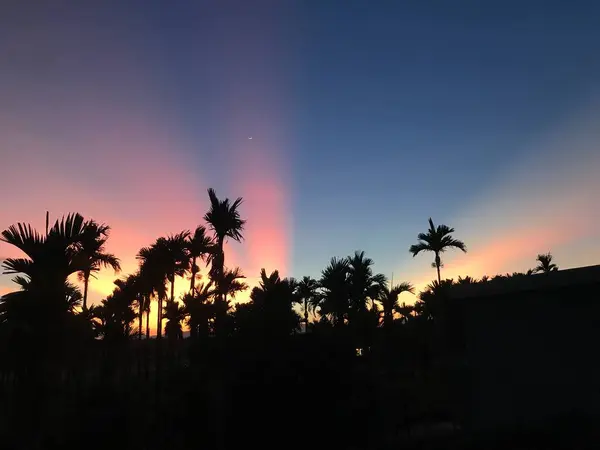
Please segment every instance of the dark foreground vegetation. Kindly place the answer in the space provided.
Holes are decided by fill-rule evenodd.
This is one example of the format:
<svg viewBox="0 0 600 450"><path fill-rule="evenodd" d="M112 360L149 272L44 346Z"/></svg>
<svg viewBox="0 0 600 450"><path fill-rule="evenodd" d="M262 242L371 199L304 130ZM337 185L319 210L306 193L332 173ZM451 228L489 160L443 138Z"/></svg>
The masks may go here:
<svg viewBox="0 0 600 450"><path fill-rule="evenodd" d="M517 448L581 448L593 441L593 424L573 415L529 427L480 435L468 429L463 392L469 383L462 354L460 312L451 305L449 292L457 285L492 283L558 270L550 254L538 256L539 265L529 273L475 279L443 280L441 255L452 247L466 252L466 245L452 236L454 229L432 223L411 248L410 253L433 252L437 279L411 303L414 288L408 281L391 285L384 275L372 273L372 261L359 251L346 258L333 258L318 280L283 278L277 273L262 272L260 284L252 289L249 303L232 305L231 299L247 288L240 269L225 266L224 242L228 239L242 241L244 224L239 212L241 201L221 200L209 189L211 206L197 230L163 237L139 251L139 271L115 281L115 291L98 305L87 305L88 286L102 266L120 271L119 259L104 250L110 227L74 214L57 221L42 234L26 224L16 224L3 232L1 240L22 250L26 257L3 260L3 268L21 288L0 299L0 432L2 448L127 448L131 449L238 448ZM156 339L150 339L150 308L157 307ZM189 283L188 293L176 300L174 283ZM71 282L77 274L84 292ZM402 293L409 303L398 301ZM184 340L184 326L190 331Z"/></svg>

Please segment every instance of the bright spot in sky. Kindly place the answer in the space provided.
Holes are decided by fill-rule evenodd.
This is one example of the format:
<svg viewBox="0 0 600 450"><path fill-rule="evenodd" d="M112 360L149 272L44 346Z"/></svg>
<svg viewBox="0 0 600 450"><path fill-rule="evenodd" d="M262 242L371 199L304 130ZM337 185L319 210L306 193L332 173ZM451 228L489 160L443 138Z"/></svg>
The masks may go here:
<svg viewBox="0 0 600 450"><path fill-rule="evenodd" d="M250 140L254 139L252 137L248 137L249 141Z"/></svg>

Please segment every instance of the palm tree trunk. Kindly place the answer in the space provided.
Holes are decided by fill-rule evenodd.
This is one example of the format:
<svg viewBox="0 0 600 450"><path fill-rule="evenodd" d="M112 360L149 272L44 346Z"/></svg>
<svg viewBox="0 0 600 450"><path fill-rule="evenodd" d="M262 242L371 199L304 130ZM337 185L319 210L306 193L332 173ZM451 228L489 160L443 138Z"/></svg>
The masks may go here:
<svg viewBox="0 0 600 450"><path fill-rule="evenodd" d="M148 309L146 311L146 339L149 339L150 337L150 317L149 319L150 313L150 309L148 305Z"/></svg>
<svg viewBox="0 0 600 450"><path fill-rule="evenodd" d="M308 329L308 299L306 299L305 301L304 321L305 319L305 333L307 333Z"/></svg>
<svg viewBox="0 0 600 450"><path fill-rule="evenodd" d="M441 261L440 257L438 253L436 253L435 258L435 263L437 271L438 283L441 283L441 273L440 271Z"/></svg>
<svg viewBox="0 0 600 450"><path fill-rule="evenodd" d="M170 282L171 280L171 301L174 302L175 300L174 295L174 287L175 273L173 273Z"/></svg>
<svg viewBox="0 0 600 450"><path fill-rule="evenodd" d="M191 277L190 288L190 292L192 295L195 291L195 277L197 272L196 271L196 258L195 255L192 259Z"/></svg>
<svg viewBox="0 0 600 450"><path fill-rule="evenodd" d="M391 311L387 310L386 310L384 314L384 325L386 329L391 329L391 327L393 323L393 314Z"/></svg>
<svg viewBox="0 0 600 450"><path fill-rule="evenodd" d="M158 300L158 306L157 304L158 309L157 314L157 339L161 339L162 337L162 302L163 300L161 295Z"/></svg>
<svg viewBox="0 0 600 450"><path fill-rule="evenodd" d="M143 331L142 329L143 327L143 303L140 303L139 305L138 322L138 334L139 340L141 340Z"/></svg>
<svg viewBox="0 0 600 450"><path fill-rule="evenodd" d="M86 272L84 278L84 284L83 303L83 309L86 310L87 308L87 301L88 291L89 279L90 275L89 272Z"/></svg>

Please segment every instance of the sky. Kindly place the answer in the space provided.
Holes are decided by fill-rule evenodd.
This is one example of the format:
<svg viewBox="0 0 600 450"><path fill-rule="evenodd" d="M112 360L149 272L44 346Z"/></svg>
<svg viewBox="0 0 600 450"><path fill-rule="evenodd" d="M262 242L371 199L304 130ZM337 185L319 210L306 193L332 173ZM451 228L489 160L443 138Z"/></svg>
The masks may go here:
<svg viewBox="0 0 600 450"><path fill-rule="evenodd" d="M290 276L318 276L332 256L346 256L359 249L375 260L375 270L422 287L436 276L428 254L413 258L407 250L429 219L455 227L455 236L467 243L468 254L447 253L442 276L477 276L528 270L539 253L551 251L561 269L600 263L600 58L600 3L592 1L463 1L367 2L354 0L304 1L105 1L101 2L8 0L0 8L0 229L25 221L43 230L46 210L53 220L74 210L113 227L107 248L121 258L125 274L136 270L135 253L158 237L199 226L208 206L206 190L212 186L220 197L244 197L241 213L247 221L244 243L227 245L226 265L239 265L254 285L262 267ZM91 285L90 299L95 303L112 291L115 274L104 271ZM0 259L19 255L10 246L0 243ZM10 277L0 275L0 294L12 290Z"/></svg>

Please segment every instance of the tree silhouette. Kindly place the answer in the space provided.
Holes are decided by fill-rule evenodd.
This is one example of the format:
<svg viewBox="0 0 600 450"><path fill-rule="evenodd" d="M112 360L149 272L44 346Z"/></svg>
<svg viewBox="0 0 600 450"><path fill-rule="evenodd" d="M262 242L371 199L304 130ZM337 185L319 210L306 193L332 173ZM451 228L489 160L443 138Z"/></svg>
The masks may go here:
<svg viewBox="0 0 600 450"><path fill-rule="evenodd" d="M308 329L308 325L309 305L314 302L315 299L318 298L318 294L319 283L313 278L308 276L304 276L297 284L297 293L299 297L304 303L304 315L305 331L309 330Z"/></svg>
<svg viewBox="0 0 600 450"><path fill-rule="evenodd" d="M212 260L212 255L215 249L214 243L211 237L207 236L205 227L201 225L195 229L193 234L188 237L187 246L188 253L191 259L190 269L191 273L190 288L190 293L194 294L196 279L199 272L199 268L196 263L198 259L208 262Z"/></svg>
<svg viewBox="0 0 600 450"><path fill-rule="evenodd" d="M538 265L533 269L533 273L549 273L558 270L558 266L553 262L553 255L549 252L545 254L539 254L536 259Z"/></svg>
<svg viewBox="0 0 600 450"><path fill-rule="evenodd" d="M325 316L338 327L342 327L347 317L350 306L350 286L349 282L350 272L350 265L347 258L340 259L333 257L326 268L322 272L319 284L321 287L321 296L315 300L315 308L321 316Z"/></svg>
<svg viewBox="0 0 600 450"><path fill-rule="evenodd" d="M440 254L453 247L459 249L466 253L467 251L465 244L461 241L453 238L451 234L456 230L443 224L436 227L430 217L429 222L430 227L426 233L420 233L418 236L418 242L410 247L409 251L414 257L421 252L426 251L433 252L435 256L434 262L431 266L437 269L437 277L438 283L441 283L441 277L440 270L442 263Z"/></svg>
<svg viewBox="0 0 600 450"><path fill-rule="evenodd" d="M102 300L100 306L95 309L95 313L100 322L98 328L100 334L104 340L112 342L122 341L128 338L132 332L131 323L135 320L136 314L133 308L137 295L137 280L135 275L129 275L127 278L115 280L116 287L111 295Z"/></svg>
<svg viewBox="0 0 600 450"><path fill-rule="evenodd" d="M464 278L460 276L459 275L457 282L457 284L461 285L465 285L476 284L477 282L478 281L474 278L470 276L465 276Z"/></svg>
<svg viewBox="0 0 600 450"><path fill-rule="evenodd" d="M162 336L162 325L163 301L166 296L163 289L160 285L164 286L166 281L169 281L171 293L170 299L173 303L176 300L174 290L176 277L185 275L188 271L190 258L189 257L187 247L187 239L190 232L184 231L177 234L158 238L154 244L150 247L141 249L138 256L142 263L142 270L148 271L148 276L152 276L155 280L153 284L153 290L158 293L157 336L159 340Z"/></svg>
<svg viewBox="0 0 600 450"><path fill-rule="evenodd" d="M396 307L396 311L401 317L401 318L405 324L411 318L413 313L415 309L414 305L408 305L404 302L397 306ZM414 294L414 291L410 292Z"/></svg>
<svg viewBox="0 0 600 450"><path fill-rule="evenodd" d="M290 334L292 331L297 329L299 322L299 317L293 309L293 305L301 300L296 291L296 280L289 278L280 278L279 273L277 270L267 276L265 269L261 269L261 279L258 286L254 287L250 295L250 299L252 324L257 331L259 330L263 332L270 338L283 337Z"/></svg>
<svg viewBox="0 0 600 450"><path fill-rule="evenodd" d="M232 204L228 198L220 201L215 192L211 187L208 191L210 205L209 211L205 214L204 218L210 228L214 232L216 243L216 247L214 251L211 267L211 276L217 284L223 275L225 268L224 243L226 238L230 238L240 242L243 238L242 232L246 221L241 218L238 210L243 201L241 197L236 199Z"/></svg>
<svg viewBox="0 0 600 450"><path fill-rule="evenodd" d="M174 340L183 339L182 322L185 318L185 307L174 301L168 300L165 305L163 315L167 322L165 325L165 335L167 339Z"/></svg>
<svg viewBox="0 0 600 450"><path fill-rule="evenodd" d="M404 282L395 286L389 287L385 285L382 286L378 294L378 299L381 303L383 307L384 319L384 326L387 328L391 328L393 324L393 315L395 311L400 313L404 316L406 313L406 306L403 302L403 309L401 310L398 302L400 294L407 292L414 294L414 288L409 282Z"/></svg>
<svg viewBox="0 0 600 450"><path fill-rule="evenodd" d="M67 280L70 275L83 269L79 255L86 221L78 214L70 214L55 222L46 235L39 234L30 224L18 223L1 232L0 240L16 247L25 254L25 258L7 258L1 263L5 274L16 274L13 280L21 289L3 296L0 300L0 320L4 322L14 320L13 326L29 333L46 335L53 330L59 332L72 308L72 295L71 287Z"/></svg>
<svg viewBox="0 0 600 450"><path fill-rule="evenodd" d="M185 307L185 313L188 318L187 321L190 331L190 337L194 339L200 336L205 338L208 333L208 322L212 314L213 306L210 301L214 294L213 284L211 282L207 283L201 283L193 289L195 291L184 296L182 300Z"/></svg>
<svg viewBox="0 0 600 450"><path fill-rule="evenodd" d="M349 282L351 309L358 314L365 312L370 302L377 298L387 281L383 274L373 274L372 270L373 260L366 257L364 251L356 251L353 256L348 257L348 282Z"/></svg>
<svg viewBox="0 0 600 450"><path fill-rule="evenodd" d="M447 279L440 282L436 280L427 285L426 289L419 294L418 308L424 318L431 320L438 318L442 318L445 314L446 302L449 290L454 284L453 279Z"/></svg>
<svg viewBox="0 0 600 450"><path fill-rule="evenodd" d="M160 238L154 244L149 247L141 248L136 257L140 262L140 276L143 280L146 291L150 293L149 297L155 296L158 302L157 321L157 339L162 338L162 308L163 302L167 297L166 283L169 269L165 261L169 259L164 257L164 244L160 240L165 238ZM149 317L150 305L147 303L147 318Z"/></svg>
<svg viewBox="0 0 600 450"><path fill-rule="evenodd" d="M84 282L83 303L83 309L87 308L87 300L90 277L99 272L102 267L111 268L117 273L121 270L119 259L116 256L105 251L105 244L108 238L110 227L105 224L98 224L93 219L85 223L80 244L80 248L78 256L81 260L84 269L79 272L80 281Z"/></svg>

